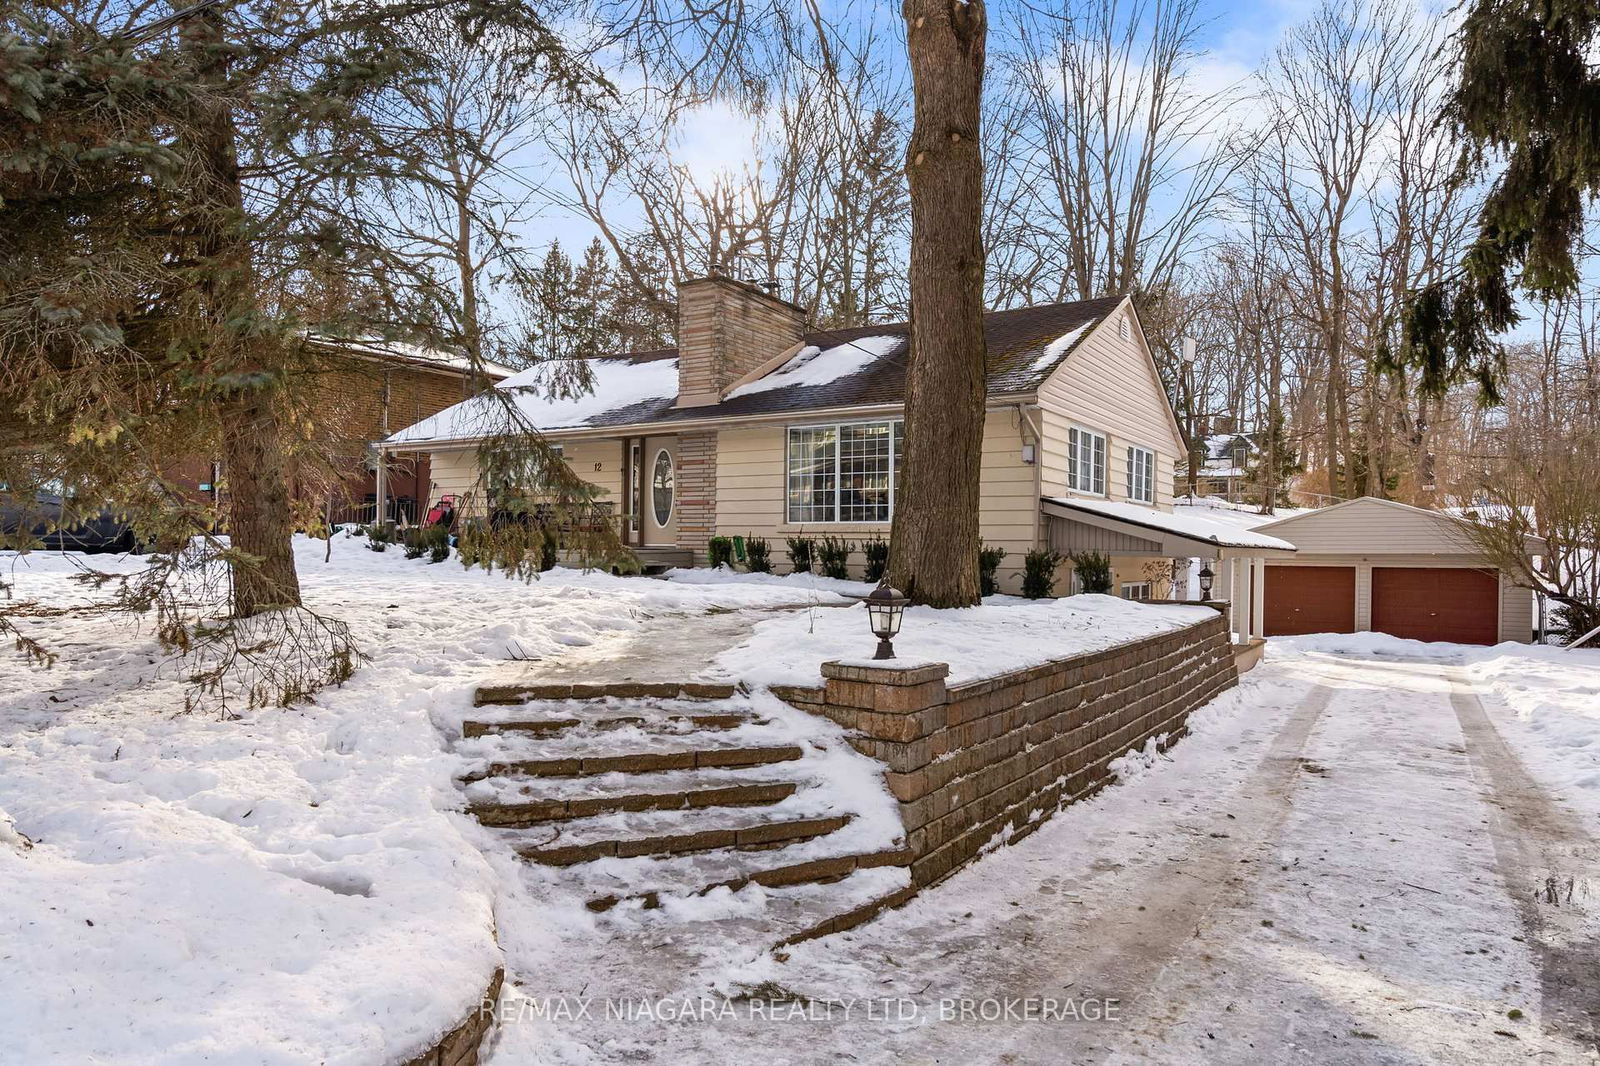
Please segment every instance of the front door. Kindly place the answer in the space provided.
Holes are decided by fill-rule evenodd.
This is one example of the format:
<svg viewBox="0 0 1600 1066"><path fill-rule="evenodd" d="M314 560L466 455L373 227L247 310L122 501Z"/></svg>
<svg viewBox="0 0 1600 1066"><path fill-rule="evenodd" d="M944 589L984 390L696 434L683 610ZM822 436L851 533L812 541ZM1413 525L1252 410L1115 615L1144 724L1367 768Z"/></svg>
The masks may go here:
<svg viewBox="0 0 1600 1066"><path fill-rule="evenodd" d="M644 546L675 546L677 541L678 518L676 437L645 437L642 453L642 466L638 473L639 498L637 511L641 516L642 542Z"/></svg>

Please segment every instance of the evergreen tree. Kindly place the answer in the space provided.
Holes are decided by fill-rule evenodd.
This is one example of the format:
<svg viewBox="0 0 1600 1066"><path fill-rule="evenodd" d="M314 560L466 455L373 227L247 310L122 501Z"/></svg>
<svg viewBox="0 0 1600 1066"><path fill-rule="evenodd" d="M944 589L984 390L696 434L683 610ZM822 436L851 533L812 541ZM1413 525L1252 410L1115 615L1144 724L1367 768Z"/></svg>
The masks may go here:
<svg viewBox="0 0 1600 1066"><path fill-rule="evenodd" d="M1573 295L1579 284L1573 249L1582 243L1586 202L1600 193L1600 71L1591 60L1600 44L1600 5L1591 0L1555 0L1540 5L1499 0L1473 0L1457 37L1460 44L1459 77L1444 114L1464 144L1458 183L1472 181L1503 155L1505 162L1480 209L1474 238L1450 277L1423 288L1408 307L1407 336L1400 358L1422 369L1424 390L1436 394L1458 379L1475 378L1488 401L1495 401L1505 369L1504 353L1494 337L1519 323L1513 291L1518 287L1541 301Z"/></svg>
<svg viewBox="0 0 1600 1066"><path fill-rule="evenodd" d="M386 219L363 213L362 185L420 180L413 131L390 118L397 87L428 74L432 61L414 26L420 18L465 41L491 31L531 79L575 82L583 78L535 9L513 0L373 0L317 9L258 0L211 0L162 18L153 4L21 0L9 21L0 94L0 430L13 446L0 451L0 480L16 495L49 478L62 478L94 509L104 500L133 517L142 534L174 549L152 566L147 581L123 584L133 607L162 606L162 636L183 649L193 633L194 596L174 593L172 578L195 558L175 547L220 523L229 540L211 540L203 561L225 569L224 611L239 621L273 613L304 621L290 544L296 521L287 487L291 421L311 379L306 333L400 337L430 345L446 345L448 286L386 243ZM220 454L226 472L220 507L183 498L167 474L178 459ZM308 644L286 636L335 681L350 668L353 652L343 628L318 620L307 623L328 639ZM537 466L577 499L586 491L562 481L534 440L496 448L497 466ZM304 668L252 687L251 698L293 698L318 683Z"/></svg>

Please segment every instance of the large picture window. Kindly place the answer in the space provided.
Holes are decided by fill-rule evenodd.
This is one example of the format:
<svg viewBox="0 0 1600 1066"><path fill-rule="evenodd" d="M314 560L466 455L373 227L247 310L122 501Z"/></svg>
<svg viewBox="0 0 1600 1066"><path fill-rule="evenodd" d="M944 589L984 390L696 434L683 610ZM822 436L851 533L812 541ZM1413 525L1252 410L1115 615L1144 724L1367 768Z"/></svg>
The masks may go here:
<svg viewBox="0 0 1600 1066"><path fill-rule="evenodd" d="M1134 502L1152 503L1154 499L1154 483L1155 455L1151 450L1136 446L1127 448L1127 497Z"/></svg>
<svg viewBox="0 0 1600 1066"><path fill-rule="evenodd" d="M1072 426L1069 430L1068 490L1101 495L1106 495L1106 436L1095 432Z"/></svg>
<svg viewBox="0 0 1600 1066"><path fill-rule="evenodd" d="M903 439L902 423L897 420L789 428L786 473L787 520L791 523L883 523L891 520Z"/></svg>

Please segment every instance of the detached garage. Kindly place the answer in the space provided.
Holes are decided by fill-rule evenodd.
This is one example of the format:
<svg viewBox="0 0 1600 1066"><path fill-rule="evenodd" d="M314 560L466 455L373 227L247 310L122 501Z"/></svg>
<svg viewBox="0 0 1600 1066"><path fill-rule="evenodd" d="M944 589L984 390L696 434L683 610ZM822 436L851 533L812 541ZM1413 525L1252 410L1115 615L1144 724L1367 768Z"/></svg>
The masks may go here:
<svg viewBox="0 0 1600 1066"><path fill-rule="evenodd" d="M1516 586L1478 557L1465 520L1395 502L1366 497L1256 527L1256 531L1289 541L1298 548L1292 559L1277 560L1265 567L1262 619L1266 636L1329 632L1377 631L1411 639L1476 644L1533 640L1533 593Z"/></svg>

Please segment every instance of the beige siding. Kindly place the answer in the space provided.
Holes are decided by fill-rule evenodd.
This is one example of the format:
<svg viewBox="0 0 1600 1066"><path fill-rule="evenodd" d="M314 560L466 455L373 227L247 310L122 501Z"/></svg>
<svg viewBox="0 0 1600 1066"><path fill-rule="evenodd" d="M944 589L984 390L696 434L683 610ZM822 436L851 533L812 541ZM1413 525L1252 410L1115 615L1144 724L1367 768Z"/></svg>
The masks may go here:
<svg viewBox="0 0 1600 1066"><path fill-rule="evenodd" d="M887 538L890 524L798 524L785 521L785 453L787 426L774 425L719 432L717 488L717 533L726 536L758 536L770 539L779 569L785 568L784 539L795 534L819 537L832 534L857 541L875 536ZM1021 460L1024 437L1018 413L1013 409L990 410L982 442L982 469L980 487L980 533L986 543L1005 548L1007 555L998 574L1002 591L1018 592L1024 556L1037 542L1038 518L1036 467ZM858 551L851 560L857 572L864 561Z"/></svg>
<svg viewBox="0 0 1600 1066"><path fill-rule="evenodd" d="M622 446L619 440L562 441L563 455L568 464L579 477L603 490L600 501L611 504L619 513L623 508L622 489ZM430 477L430 500L437 500L442 494L456 494L464 499L468 514L481 514L484 488L479 482L476 448L431 452Z"/></svg>
<svg viewBox="0 0 1600 1066"><path fill-rule="evenodd" d="M461 498L464 503L464 512L468 514L481 514L481 501L478 480L476 450L471 448L435 452L430 453L430 501L436 501L443 495L452 494Z"/></svg>
<svg viewBox="0 0 1600 1066"><path fill-rule="evenodd" d="M1405 554L1473 554L1472 545L1459 523L1447 517L1373 499L1359 499L1351 502L1301 515L1262 527L1260 531L1293 542L1301 553Z"/></svg>
<svg viewBox="0 0 1600 1066"><path fill-rule="evenodd" d="M1107 437L1107 498L1127 500L1127 448L1132 445L1155 451L1154 506L1166 511L1171 508L1174 465L1183 448L1170 415L1167 398L1135 323L1128 340L1121 339L1117 321L1128 313L1126 305L1089 334L1039 389L1044 438L1042 450L1043 486L1046 495L1067 495L1068 429L1075 425L1102 433Z"/></svg>

